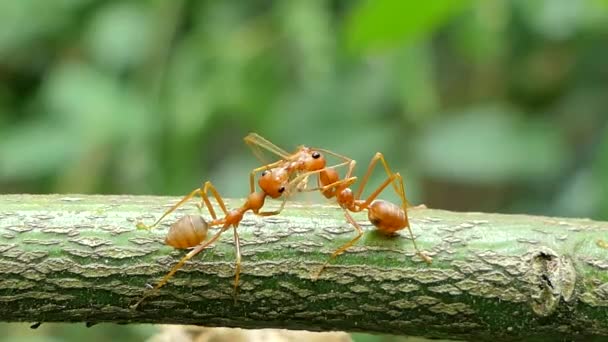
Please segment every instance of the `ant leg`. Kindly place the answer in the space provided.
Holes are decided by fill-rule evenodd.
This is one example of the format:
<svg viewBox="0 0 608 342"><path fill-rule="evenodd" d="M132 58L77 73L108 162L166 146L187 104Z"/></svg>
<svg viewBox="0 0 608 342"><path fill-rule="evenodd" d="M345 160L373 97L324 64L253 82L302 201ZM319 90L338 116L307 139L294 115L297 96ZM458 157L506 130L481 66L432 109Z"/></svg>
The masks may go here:
<svg viewBox="0 0 608 342"><path fill-rule="evenodd" d="M334 152L330 150L319 148L314 148L319 151L335 157L342 160L342 162L336 165L330 167L326 167L326 169L334 169L345 165L349 165L349 167L345 177L343 178L350 178L353 170L357 162L351 158L345 156ZM333 197L333 193L336 191L334 187L334 191L327 193L323 191L324 196L328 197ZM318 183L322 183L321 180L321 174L318 178Z"/></svg>
<svg viewBox="0 0 608 342"><path fill-rule="evenodd" d="M322 169L308 172L304 172L296 177L288 183L282 196L283 200L280 206L277 210L265 212L259 212L255 215L262 216L270 216L277 215L283 210L288 198L292 192L293 188L297 188L297 187L303 180L308 178L310 175L317 174L324 171L326 168ZM342 163L328 168L335 168L340 167L345 165L347 163ZM311 191L307 189L306 191Z"/></svg>
<svg viewBox="0 0 608 342"><path fill-rule="evenodd" d="M307 176L303 178L301 182L295 185L297 192L303 192L307 191L308 188L309 176L308 174ZM319 180L318 176L317 179L318 180Z"/></svg>
<svg viewBox="0 0 608 342"><path fill-rule="evenodd" d="M239 278L240 274L241 266L241 258L240 245L240 241L236 226L233 226L234 232L234 238L236 258L235 265L235 276L233 294L235 304L236 303L238 295L237 291L238 291Z"/></svg>
<svg viewBox="0 0 608 342"><path fill-rule="evenodd" d="M382 153L377 152L371 160L367 170L363 178L355 195L356 200L360 198L364 188L365 187L374 168L378 161L381 161L386 172L389 177L392 177L395 173L391 170ZM393 181L393 187L395 191L401 198L403 203L404 203L403 207L404 211L409 205L406 197L403 182L402 180L399 185Z"/></svg>
<svg viewBox="0 0 608 342"><path fill-rule="evenodd" d="M261 212L255 213L255 215L264 217L268 216L272 216L280 214L281 211L283 210L288 198L287 196L284 196L280 206L277 210L271 211Z"/></svg>
<svg viewBox="0 0 608 342"><path fill-rule="evenodd" d="M146 298L150 296L151 292L153 292L159 289L167 283L179 269L181 269L186 262L198 254L211 244L217 240L223 232L227 230L228 227L225 226L209 240L204 243L199 245L188 253L171 269L169 273L165 275L161 281L151 290L144 294L142 298L131 307L132 309L136 309Z"/></svg>
<svg viewBox="0 0 608 342"><path fill-rule="evenodd" d="M347 250L349 248L355 244L361 237L363 235L363 231L359 224L355 221L347 210L344 211L346 218L356 230L358 234L354 238L343 245L333 252L329 259L324 263L317 273L313 276L312 280L317 280L324 269L326 268L330 261Z"/></svg>
<svg viewBox="0 0 608 342"><path fill-rule="evenodd" d="M348 162L348 168L344 179L340 179L332 183L324 185L321 185L321 177L318 177L317 184L318 182L318 187L314 189L307 189L304 191L315 191L320 190L324 195L328 190L332 189L330 198L334 196L337 189L337 187L341 186L345 188L350 186L356 182L357 177L352 176L353 171L357 161L352 160ZM346 162L334 166L325 168L325 169L313 172L321 172L327 169L335 168L345 166Z"/></svg>
<svg viewBox="0 0 608 342"><path fill-rule="evenodd" d="M306 172L302 173L296 177L287 184L286 189L283 195L283 200L279 209L273 211L263 212L259 212L255 215L262 216L270 216L277 215L283 210L288 198L292 192L293 188L297 188L300 183L311 175L321 173L327 169L331 169L341 167L346 165L348 163L344 162L333 166L318 170ZM351 166L348 173L349 175L352 171L352 168L354 168L355 161L350 160ZM353 182L356 180L356 176L353 180L348 180L349 182ZM304 191L313 191L316 189L307 189ZM281 163L282 161L276 162ZM252 171L252 176L254 173Z"/></svg>
<svg viewBox="0 0 608 342"><path fill-rule="evenodd" d="M137 226L138 229L143 229L150 230L159 224L162 220L164 218L168 215L175 211L175 210L181 206L186 202L201 192L201 188L198 188L194 190L189 194L185 196L178 202L170 208L164 212L162 216L158 219L152 225L148 226L142 223L143 222L138 222L136 226Z"/></svg>
<svg viewBox="0 0 608 342"><path fill-rule="evenodd" d="M280 206L277 210L272 211L260 212L255 213L255 215L260 216L272 216L280 214L284 208L289 197L291 193L291 190L290 190L293 186L293 184L298 184L295 182L301 182L300 175L293 180L288 183L284 192L282 196L283 199ZM309 173L315 173L318 171L313 171Z"/></svg>
<svg viewBox="0 0 608 342"><path fill-rule="evenodd" d="M313 191L321 191L322 193L328 190L333 187L343 186L344 187L348 187L355 183L357 179L357 177L352 177L348 178L345 178L324 186L320 186L317 188L303 190L308 192Z"/></svg>
<svg viewBox="0 0 608 342"><path fill-rule="evenodd" d="M342 160L347 164L354 160L353 159L337 153L330 150L319 148L315 148L313 149L333 156Z"/></svg>
<svg viewBox="0 0 608 342"><path fill-rule="evenodd" d="M410 235L411 240L414 247L417 253L429 266L432 262L432 258L421 251L418 247L413 233L410 225L408 216L407 211L407 207L408 203L404 192L401 193L402 205L403 211L404 211L407 224L406 227ZM402 176L398 173L394 173L397 182L399 183L402 190L402 192L404 188Z"/></svg>
<svg viewBox="0 0 608 342"><path fill-rule="evenodd" d="M375 198L387 187L389 183L393 183L393 185L396 180L403 188L403 181L400 173L394 173L386 179L360 206L362 208L368 208ZM405 215L406 224L405 228L407 228L411 238L414 247L417 253L423 260L429 264L432 262L432 258L423 253L418 247L416 243L415 238L412 231L409 223L409 219L407 214L406 203L407 203L404 194L400 192L400 196L402 200L403 211Z"/></svg>
<svg viewBox="0 0 608 342"><path fill-rule="evenodd" d="M354 160L348 162L344 162L317 170L305 172L301 173L287 184L285 193L288 195L292 193L293 189L295 188L297 189L299 184L305 179L312 175L317 174L324 172L329 169L334 169L346 166L349 163L349 168L347 172L346 178L351 178L350 176L354 167L356 163ZM307 192L316 191L321 189L321 187L317 187L319 188L310 189L306 188L301 190ZM341 181L335 181L336 184ZM320 182L318 179L318 185ZM351 177L355 179L356 177ZM329 185L334 185L333 183Z"/></svg>
<svg viewBox="0 0 608 342"><path fill-rule="evenodd" d="M201 199L201 203L198 204L199 209L202 208L202 204L203 202L206 206L214 221L218 219L217 218L215 211L212 206L208 196L208 193L210 190L226 217L228 215L228 211L222 198L219 193L216 189L214 185L209 181L208 181L203 185L202 192L200 192Z"/></svg>

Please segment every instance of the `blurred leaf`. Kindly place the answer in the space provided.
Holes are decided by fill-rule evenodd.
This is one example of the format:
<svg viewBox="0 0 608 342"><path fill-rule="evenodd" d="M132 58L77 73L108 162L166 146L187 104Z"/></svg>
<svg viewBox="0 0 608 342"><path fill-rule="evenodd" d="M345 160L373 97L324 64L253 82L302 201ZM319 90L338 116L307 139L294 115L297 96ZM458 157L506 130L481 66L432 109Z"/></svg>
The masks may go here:
<svg viewBox="0 0 608 342"><path fill-rule="evenodd" d="M259 126L264 130L273 132L280 145L280 138L287 142L287 151L300 144L305 144L333 149L340 153L348 154L355 150L362 158L369 158L379 149L385 151L385 146L389 141L388 137L394 137L399 127L388 120L377 120L378 116L383 115L398 119L398 112L388 105L389 101L387 80L390 79L391 71L386 65L378 65L368 71L349 75L343 79L334 79L307 90L283 94L273 112L273 116ZM264 131L259 134L266 135Z"/></svg>
<svg viewBox="0 0 608 342"><path fill-rule="evenodd" d="M597 215L598 219L608 220L608 126L603 131L603 138L597 153L597 157L592 166L593 178L593 185L596 189L598 193L599 203L597 211Z"/></svg>
<svg viewBox="0 0 608 342"><path fill-rule="evenodd" d="M511 0L496 0L490 1L482 0L478 0L473 3L471 15L458 21L453 36L455 48L464 56L473 62L473 66L482 68L490 66L504 58L508 47L508 30L512 12L510 10Z"/></svg>
<svg viewBox="0 0 608 342"><path fill-rule="evenodd" d="M527 1L529 0L517 0L515 3L522 16L527 19L527 23L534 29L548 39L557 40L564 40L572 38L585 20L585 7L588 6L587 1L553 0Z"/></svg>
<svg viewBox="0 0 608 342"><path fill-rule="evenodd" d="M175 132L175 137L182 141L187 140L200 132L209 118L215 102L208 85L206 77L201 77L209 72L204 61L201 60L199 43L201 39L188 39L178 46L168 68L167 83L167 100L171 118L168 130Z"/></svg>
<svg viewBox="0 0 608 342"><path fill-rule="evenodd" d="M0 144L0 179L30 179L51 174L62 167L76 156L82 147L66 131L61 129L59 125L48 122L31 122L20 126L3 134Z"/></svg>
<svg viewBox="0 0 608 342"><path fill-rule="evenodd" d="M2 132L3 127L9 116L12 114L11 111L14 110L14 105L15 97L10 88L4 83L0 82L0 132Z"/></svg>
<svg viewBox="0 0 608 342"><path fill-rule="evenodd" d="M93 58L101 64L117 71L121 71L125 68L141 63L149 52L152 44L152 22L146 6L138 2L120 2L116 3L110 3L95 13L85 36L85 42Z"/></svg>
<svg viewBox="0 0 608 342"><path fill-rule="evenodd" d="M87 65L76 63L66 63L51 71L42 91L43 102L50 111L51 117L61 123L65 128L70 127L74 138L81 138L83 145L93 145L100 141L118 140L123 139L135 134L143 134L145 118L145 107L138 95L124 88L115 78L108 74L103 74Z"/></svg>
<svg viewBox="0 0 608 342"><path fill-rule="evenodd" d="M57 1L35 0L21 0L19 1L0 1L0 59L8 57L12 59L15 50L37 42L36 40L45 37L49 37L66 28L78 13L79 9L94 0L71 0Z"/></svg>
<svg viewBox="0 0 608 342"><path fill-rule="evenodd" d="M281 20L281 28L284 32L288 47L293 55L293 65L298 71L298 77L307 87L314 87L323 82L328 78L332 76L334 47L336 38L332 35L330 15L326 1L314 0L304 1L280 1L278 7L278 16Z"/></svg>
<svg viewBox="0 0 608 342"><path fill-rule="evenodd" d="M356 51L363 51L396 46L406 44L426 34L431 33L460 11L471 4L469 0L446 0L418 1L383 0L366 0L353 9L346 26L347 41L349 46Z"/></svg>
<svg viewBox="0 0 608 342"><path fill-rule="evenodd" d="M417 156L423 166L426 173L432 176L458 182L466 182L474 184L501 183L512 181L548 181L558 173L565 159L563 146L556 128L549 123L541 122L534 123L519 120L517 114L500 107L484 107L470 110L463 114L439 121L430 126L419 142Z"/></svg>
<svg viewBox="0 0 608 342"><path fill-rule="evenodd" d="M396 71L398 77L396 77L401 99L404 109L404 117L413 122L419 124L424 122L432 117L436 113L439 106L439 95L436 90L434 67L434 61L431 47L426 44L414 44L398 54L398 57L393 60L394 64L392 69Z"/></svg>
<svg viewBox="0 0 608 342"><path fill-rule="evenodd" d="M589 169L583 169L570 178L566 180L566 184L562 185L563 190L557 196L553 208L554 214L560 216L587 217L591 217L595 215L600 202L602 189L608 186L608 183L603 186L597 186L601 181L597 182L592 173Z"/></svg>

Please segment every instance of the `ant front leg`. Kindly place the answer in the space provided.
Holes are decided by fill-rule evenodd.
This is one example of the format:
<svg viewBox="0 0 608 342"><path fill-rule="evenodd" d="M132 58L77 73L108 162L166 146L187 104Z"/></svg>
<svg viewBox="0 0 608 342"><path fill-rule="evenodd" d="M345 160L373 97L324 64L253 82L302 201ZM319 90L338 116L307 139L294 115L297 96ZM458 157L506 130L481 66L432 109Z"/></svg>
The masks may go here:
<svg viewBox="0 0 608 342"><path fill-rule="evenodd" d="M325 197L329 198L333 197L338 186L342 186L347 187L353 184L357 179L357 177L351 177L352 173L357 161L351 160L347 162L344 162L317 170L302 173L288 183L286 192L290 195L294 188L296 188L298 192L309 192L320 191L324 194L329 192L333 195ZM317 180L317 188L301 188L300 184L309 178L310 176L315 174L320 174ZM346 166L347 164L349 166L344 179L340 179L338 174L335 169ZM334 172L329 173L330 170Z"/></svg>
<svg viewBox="0 0 608 342"><path fill-rule="evenodd" d="M345 189L355 183L357 179L357 177L352 176L352 174L356 165L356 161L351 160L346 163L348 163L348 168L344 179L340 179L338 172L334 170L323 172L318 178L318 184L323 185L319 189L322 194L327 198L337 197L339 189ZM338 164L338 167L343 165L347 162L340 164Z"/></svg>
<svg viewBox="0 0 608 342"><path fill-rule="evenodd" d="M158 219L152 225L148 226L139 221L137 224L137 228L139 229L143 229L150 230L159 224L162 220L163 219L170 214L180 207L189 200L196 196L196 195L201 193L201 188L197 188L187 195L185 196L178 202L170 208L164 212L162 216Z"/></svg>
<svg viewBox="0 0 608 342"><path fill-rule="evenodd" d="M309 181L308 176L310 175L306 175L299 183L295 185L297 192L306 192L308 188L308 183Z"/></svg>
<svg viewBox="0 0 608 342"><path fill-rule="evenodd" d="M255 213L255 215L264 217L271 216L279 215L282 211L284 208L288 197L285 195L283 195L283 199L280 206L277 210L263 212L259 212Z"/></svg>

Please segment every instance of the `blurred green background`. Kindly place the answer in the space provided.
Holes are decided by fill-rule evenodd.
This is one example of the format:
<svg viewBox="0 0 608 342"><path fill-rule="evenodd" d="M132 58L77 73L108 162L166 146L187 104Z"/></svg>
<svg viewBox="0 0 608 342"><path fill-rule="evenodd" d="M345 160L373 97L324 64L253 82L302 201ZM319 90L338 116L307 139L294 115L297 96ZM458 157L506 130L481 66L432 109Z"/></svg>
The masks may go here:
<svg viewBox="0 0 608 342"><path fill-rule="evenodd" d="M84 193L181 195L211 179L225 197L244 197L248 190L247 172L259 164L241 140L248 132L257 132L289 151L302 144L327 148L359 160L359 174L377 150L384 153L392 168L404 174L409 201L443 209L527 213L608 219L608 0L540 0L328 1L316 0L196 1L0 0L0 193ZM82 335L103 337L107 330L91 328ZM0 332L18 334L21 330L2 324ZM380 168L373 178L376 185L385 177ZM125 335L137 340L143 337L135 332ZM388 190L384 197L396 199Z"/></svg>

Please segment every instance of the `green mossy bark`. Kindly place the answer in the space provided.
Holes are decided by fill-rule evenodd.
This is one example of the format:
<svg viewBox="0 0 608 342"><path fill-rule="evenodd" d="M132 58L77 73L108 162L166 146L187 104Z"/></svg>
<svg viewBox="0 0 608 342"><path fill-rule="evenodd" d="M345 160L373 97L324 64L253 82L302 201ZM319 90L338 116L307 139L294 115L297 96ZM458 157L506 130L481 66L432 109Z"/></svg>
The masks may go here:
<svg viewBox="0 0 608 342"><path fill-rule="evenodd" d="M416 257L406 233L390 238L374 233L364 214L354 216L366 229L366 234L357 245L335 260L316 282L311 281L311 275L338 246L355 235L336 206L300 205L292 204L279 216L263 218L248 214L239 227L243 264L238 301L233 301L234 249L232 231L227 231L218 243L189 262L169 283L135 310L129 308L146 290L146 284L154 284L185 254L162 244L168 225L182 215L198 213L193 204L166 220L166 225L150 232L134 229L137 220L152 221L177 199L164 197L62 195L3 195L0 201L0 321L61 322L169 323L252 328L274 327L291 329L356 331L475 340L605 340L608 336L608 250L598 247L597 240L608 237L608 223L577 219L474 213L459 213L426 209L410 209L411 224L420 247L434 257L431 267ZM241 202L227 201L231 208Z"/></svg>

